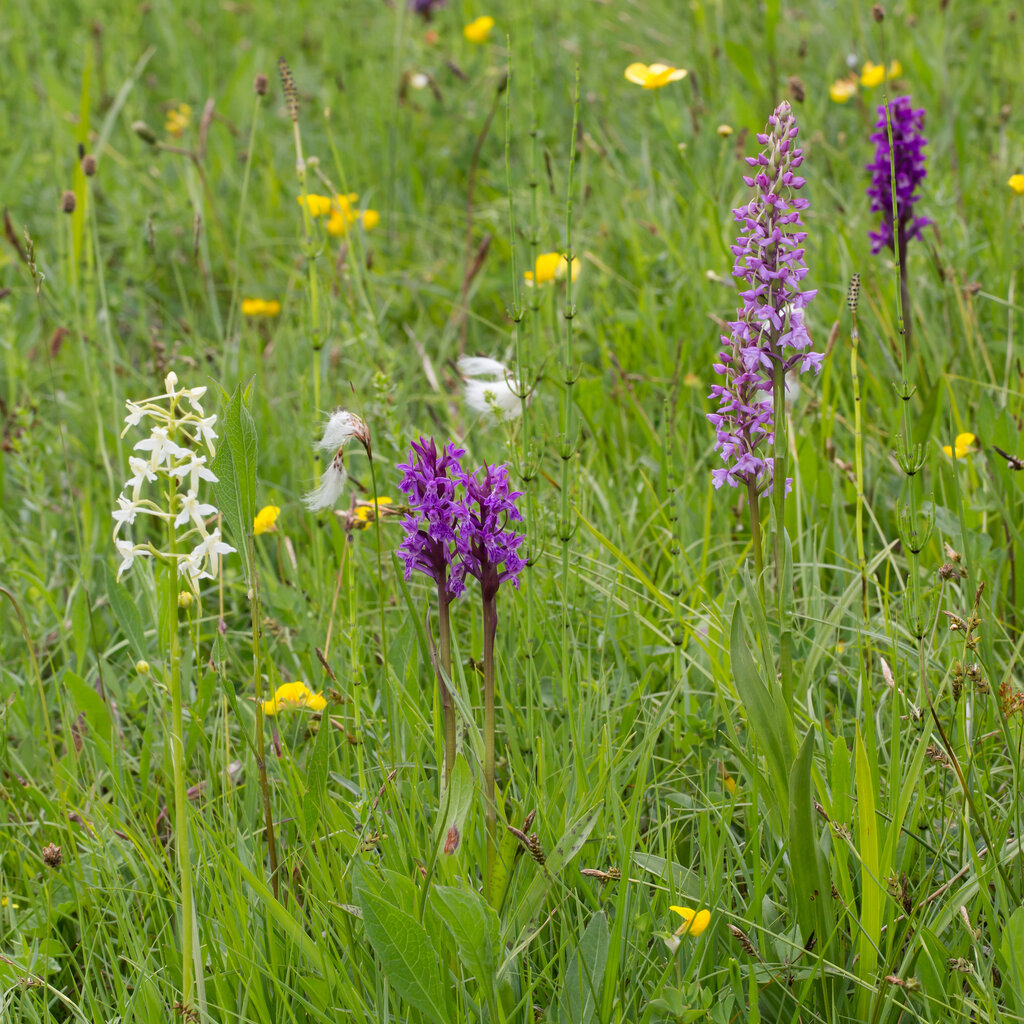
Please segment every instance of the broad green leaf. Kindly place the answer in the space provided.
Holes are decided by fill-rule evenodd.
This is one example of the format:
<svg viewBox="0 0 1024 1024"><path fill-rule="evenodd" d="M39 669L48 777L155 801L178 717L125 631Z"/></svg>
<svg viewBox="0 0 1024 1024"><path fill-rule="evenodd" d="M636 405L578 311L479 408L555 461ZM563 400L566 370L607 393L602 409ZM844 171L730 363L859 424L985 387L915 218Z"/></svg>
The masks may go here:
<svg viewBox="0 0 1024 1024"><path fill-rule="evenodd" d="M472 773L464 756L460 754L456 758L448 788L441 796L438 819L435 832L437 838L436 857L445 857L444 848L450 829L454 826L461 836L465 834L467 816L472 805L475 789Z"/></svg>
<svg viewBox="0 0 1024 1024"><path fill-rule="evenodd" d="M383 885L361 866L355 873L355 896L361 910L367 939L381 963L385 977L394 990L415 1009L437 1024L450 1024L449 1015L445 1012L438 959L427 932L411 910L399 906L393 889Z"/></svg>
<svg viewBox="0 0 1024 1024"><path fill-rule="evenodd" d="M859 1019L868 1019L875 981L884 897L879 870L878 826L875 805L874 779L867 750L858 726L855 739L856 747L855 765L857 802L857 848L861 864L861 898L857 974L867 987L860 989L859 1004Z"/></svg>
<svg viewBox="0 0 1024 1024"><path fill-rule="evenodd" d="M63 676L63 682L69 691L76 708L84 714L89 727L93 730L101 753L109 764L111 759L112 723L108 707L98 692L80 676L68 669Z"/></svg>
<svg viewBox="0 0 1024 1024"><path fill-rule="evenodd" d="M850 775L850 756L846 741L843 737L837 736L834 740L832 746L831 776L830 778L831 816L841 822L848 822L852 812L852 795Z"/></svg>
<svg viewBox="0 0 1024 1024"><path fill-rule="evenodd" d="M495 953L499 942L497 916L494 911L475 890L435 885L430 892L431 905L453 936L460 959L473 975L484 990L493 988L496 963Z"/></svg>
<svg viewBox="0 0 1024 1024"><path fill-rule="evenodd" d="M814 747L813 726L805 738L791 771L789 782L789 856L792 873L791 890L797 910L802 942L806 944L814 932L818 940L819 949L828 938L825 908L831 904L831 889L820 851L813 803L811 770Z"/></svg>
<svg viewBox="0 0 1024 1024"><path fill-rule="evenodd" d="M219 481L213 485L219 507L227 526L226 540L236 548L241 559L246 579L250 581L252 568L249 561L249 540L252 533L255 514L255 488L258 459L257 428L248 407L251 387L239 385L231 395L219 424L223 435L211 468Z"/></svg>
<svg viewBox="0 0 1024 1024"><path fill-rule="evenodd" d="M107 596L119 626L137 659L145 659L147 650L143 625L137 605L130 597L126 589L118 582L110 565L105 563Z"/></svg>
<svg viewBox="0 0 1024 1024"><path fill-rule="evenodd" d="M788 818L787 799L790 763L777 722L780 714L786 713L777 707L768 689L761 680L747 644L741 607L738 601L734 611L731 631L730 658L735 688L746 713L749 729L753 739L764 753L768 766L771 784L764 794L768 802L774 802L782 822Z"/></svg>
<svg viewBox="0 0 1024 1024"><path fill-rule="evenodd" d="M568 961L559 1003L559 1017L561 1024L589 1024L595 1016L608 953L610 938L606 915L599 911L591 919L577 947Z"/></svg>
<svg viewBox="0 0 1024 1024"><path fill-rule="evenodd" d="M1010 998L1018 1013L1024 1013L1024 907L1017 907L1005 925L999 949L1002 962L1003 982L1002 991Z"/></svg>
<svg viewBox="0 0 1024 1024"><path fill-rule="evenodd" d="M634 852L633 861L639 868L650 873L670 885L672 894L684 897L691 903L697 903L701 900L702 886L699 876L693 870L659 856L642 852Z"/></svg>
<svg viewBox="0 0 1024 1024"><path fill-rule="evenodd" d="M325 714L320 723L307 764L307 784L303 809L306 832L311 836L319 821L326 785L330 748L331 726Z"/></svg>

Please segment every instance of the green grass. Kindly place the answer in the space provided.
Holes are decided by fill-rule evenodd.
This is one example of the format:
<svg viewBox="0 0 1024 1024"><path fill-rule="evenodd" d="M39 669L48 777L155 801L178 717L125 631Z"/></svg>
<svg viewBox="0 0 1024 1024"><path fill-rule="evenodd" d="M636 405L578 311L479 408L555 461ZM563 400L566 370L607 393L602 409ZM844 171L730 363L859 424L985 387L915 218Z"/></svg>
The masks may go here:
<svg viewBox="0 0 1024 1024"><path fill-rule="evenodd" d="M369 0L343 5L64 3L14 1L1 26L0 144L8 228L0 248L0 678L0 1021L408 1022L945 1021L1024 1020L1021 717L1007 695L1023 689L1024 479L993 447L1024 458L1019 242L1024 210L1005 182L1024 165L1014 4L893 4L879 27L868 4L501 2L492 11L451 0L432 22ZM512 462L532 565L497 597L497 777L499 822L536 833L544 865L504 834L509 878L486 903L480 598L472 589L451 607L460 758L451 787L442 793L443 727L430 650L438 623L428 579L401 579L398 517L347 534L337 516L307 512L300 501L323 467L311 448L326 413L340 405L370 425L376 490L398 501L398 465L421 433L468 448L468 463ZM805 155L811 336L828 355L820 378L804 377L789 416L788 556L780 571L771 552L777 516L763 499L766 575L755 580L749 517L737 490L712 491L711 367L737 303L730 255L747 156L793 76ZM222 441L242 413L219 396L245 386L257 440L255 507L280 505L279 531L253 539L262 628L255 636L243 557L232 555L180 621L186 815L175 811L169 599L162 575L139 563L117 584L111 517L138 431L121 437L125 400L158 393L170 368L185 385L206 384ZM866 165L881 88L837 106L827 96L850 56L903 63L897 86L927 111L928 171L919 208L935 223L909 251L912 341L903 403L893 259L870 255ZM454 362L462 351L518 363L534 389L525 420L505 429L463 406ZM296 77L307 192L355 192L381 223L339 240L303 218L292 125L275 68L282 55ZM582 262L569 317L564 285L529 290L521 280L537 253L571 248ZM326 695L327 709L257 716L253 646L263 694L295 679ZM858 553L856 429L847 289L860 273L857 366L863 452L863 572ZM181 851L187 835L195 902L194 984L184 996ZM689 79L646 93L621 75L632 60L685 65ZM344 506L375 489L365 453L350 445ZM270 871L256 732L261 720L279 870ZM711 909L709 928L670 949L679 904ZM922 468L909 479L894 457L899 435L922 446ZM487 12L498 22L486 46L464 41L461 25ZM954 463L940 449L963 430L978 435L975 451ZM164 131L165 112L186 102L193 115L180 139ZM242 317L244 297L280 300L277 318ZM438 93L400 86L416 70L431 74ZM919 545L901 508L934 525ZM99 160L92 179L78 167L78 143ZM939 579L950 546L966 575ZM147 122L163 149L131 129Z"/></svg>

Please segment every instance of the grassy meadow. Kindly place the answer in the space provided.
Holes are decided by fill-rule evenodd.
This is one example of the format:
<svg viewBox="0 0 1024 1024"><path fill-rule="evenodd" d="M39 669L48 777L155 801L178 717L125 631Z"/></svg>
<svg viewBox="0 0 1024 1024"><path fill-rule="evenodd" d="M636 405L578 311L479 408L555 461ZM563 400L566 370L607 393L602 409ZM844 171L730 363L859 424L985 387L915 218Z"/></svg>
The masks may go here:
<svg viewBox="0 0 1024 1024"><path fill-rule="evenodd" d="M8 0L0 31L0 849L0 1022L144 1023L173 1020L223 1024L611 1022L1007 1022L1024 1020L1024 468L1021 274L1024 207L1021 16L1012 0L886 3L615 0L306 3ZM767 118L786 101L800 126L807 331L822 365L772 390L776 442L761 449L792 488L715 487L714 367L744 301L733 252ZM420 437L461 449L464 472L506 464L513 497L493 521L460 520L458 545L430 549L467 587L449 602L428 573L404 568L419 514L401 470ZM902 95L923 111L927 175L915 193L920 230L873 254L868 189L879 105ZM687 69L650 89L624 75L637 61ZM315 447L336 409L351 412L356 436ZM501 362L489 383L465 383L467 355ZM344 489L314 510L304 500L322 478L333 487L344 459ZM504 564L480 538L514 532Z"/></svg>

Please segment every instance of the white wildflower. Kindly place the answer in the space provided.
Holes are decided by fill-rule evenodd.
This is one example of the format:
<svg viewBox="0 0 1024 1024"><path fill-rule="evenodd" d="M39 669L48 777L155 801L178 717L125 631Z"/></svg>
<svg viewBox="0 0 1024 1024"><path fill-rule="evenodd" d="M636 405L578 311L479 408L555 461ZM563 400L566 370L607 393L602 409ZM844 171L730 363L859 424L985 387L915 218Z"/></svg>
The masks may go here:
<svg viewBox="0 0 1024 1024"><path fill-rule="evenodd" d="M174 526L179 527L190 521L198 528L203 529L205 518L217 513L216 507L210 504L199 502L196 492L190 490L183 499L181 508L174 521Z"/></svg>
<svg viewBox="0 0 1024 1024"><path fill-rule="evenodd" d="M496 360L480 357L463 357L458 360L457 367L464 380L464 397L467 405L476 412L493 414L498 420L512 420L522 413L521 387L513 372Z"/></svg>
<svg viewBox="0 0 1024 1024"><path fill-rule="evenodd" d="M185 451L184 455L188 457L188 461L169 470L169 475L181 480L187 475L189 479L189 491L197 493L200 479L215 483L218 482L218 478L211 470L206 467L206 456L197 456L193 453Z"/></svg>
<svg viewBox="0 0 1024 1024"><path fill-rule="evenodd" d="M133 456L129 456L129 467L133 475L126 482L125 487L131 487L133 491L133 501L137 501L142 483L147 481L151 482L157 479L156 473L147 460Z"/></svg>
<svg viewBox="0 0 1024 1024"><path fill-rule="evenodd" d="M207 461L214 453L216 415L205 416L200 400L207 391L206 387L179 388L177 375L171 370L164 379L165 394L127 403L126 430L139 426L147 416L156 421L148 436L136 443L133 450L149 457L130 456L128 461L131 474L125 484L113 510L115 547L121 559L117 578L130 568L137 557L154 555L177 566L178 573L189 578L192 583L213 577L218 571L221 557L236 550L222 540L219 528L207 532L206 519L217 514L217 507L200 499L200 481L218 482ZM186 555L173 546L170 551L159 551L149 543L139 544L120 534L128 532L140 514L168 521L170 528L186 537L198 535L202 540ZM152 493L143 497L143 488L153 484Z"/></svg>
<svg viewBox="0 0 1024 1024"><path fill-rule="evenodd" d="M207 417L198 419L194 425L200 439L212 452L214 449L214 443L218 437L217 433L212 429L217 419L216 415L212 415Z"/></svg>
<svg viewBox="0 0 1024 1024"><path fill-rule="evenodd" d="M125 403L130 414L123 420L128 427L138 426L147 411L142 407L129 400Z"/></svg>
<svg viewBox="0 0 1024 1024"><path fill-rule="evenodd" d="M151 451L149 465L154 469L158 469L169 463L171 458L184 458L190 454L188 450L183 448L169 438L169 427L154 427L151 432L150 437L136 443L133 450L140 451Z"/></svg>
<svg viewBox="0 0 1024 1024"><path fill-rule="evenodd" d="M117 572L116 577L119 581L124 572L128 570L132 565L136 556L145 555L150 554L144 547L134 545L131 541L120 539L115 539L115 547L122 560Z"/></svg>
<svg viewBox="0 0 1024 1024"><path fill-rule="evenodd" d="M203 578L211 578L218 572L219 559L222 554L234 553L236 549L222 541L219 528L215 528L201 540L201 541L184 560L188 565L188 572L194 579ZM205 557L209 566L209 573L196 575L193 570L196 565L202 562Z"/></svg>
<svg viewBox="0 0 1024 1024"><path fill-rule="evenodd" d="M137 500L130 500L125 498L123 494L118 497L118 509L111 512L115 523L114 536L116 537L122 525L125 524L130 525L134 523L139 507Z"/></svg>
<svg viewBox="0 0 1024 1024"><path fill-rule="evenodd" d="M343 454L345 443L354 438L360 442L369 454L370 448L370 438L367 426L358 416L342 410L336 410L327 421L322 438L313 445L316 449L334 452L333 458L321 477L320 483L316 489L306 495L304 500L308 509L315 511L334 505L341 495L347 477Z"/></svg>

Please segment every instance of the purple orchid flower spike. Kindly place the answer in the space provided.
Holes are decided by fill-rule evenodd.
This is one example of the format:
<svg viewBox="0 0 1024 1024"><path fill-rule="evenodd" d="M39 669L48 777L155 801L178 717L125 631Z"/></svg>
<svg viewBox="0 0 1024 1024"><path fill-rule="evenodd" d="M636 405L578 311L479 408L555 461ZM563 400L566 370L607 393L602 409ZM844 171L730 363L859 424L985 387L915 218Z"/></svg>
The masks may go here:
<svg viewBox="0 0 1024 1024"><path fill-rule="evenodd" d="M465 587L463 575L457 568L456 535L460 525L468 518L468 512L464 504L456 495L457 486L465 478L460 461L465 452L451 443L440 454L433 439L423 438L411 445L410 461L397 467L404 472L399 487L409 498L410 514L402 523L406 535L397 552L405 565L405 577L408 581L415 569L435 580L449 599L459 596Z"/></svg>
<svg viewBox="0 0 1024 1024"><path fill-rule="evenodd" d="M740 281L742 306L730 326L731 335L722 337L724 348L713 370L725 380L712 386L709 397L717 401L717 410L707 416L716 430L715 446L726 465L712 473L715 487L747 485L754 496L772 491L773 466L769 451L775 440L774 407L775 382L796 366L800 372L820 370L822 355L811 351L812 342L804 322L804 310L817 292L801 288L807 272L803 245L806 235L800 218L809 201L795 195L806 181L795 173L804 158L795 143L799 127L788 103L783 101L768 120L767 130L756 137L765 148L757 157L746 160L756 170L743 180L755 193L747 204L732 211L744 229L731 249L735 257L733 273Z"/></svg>
<svg viewBox="0 0 1024 1024"><path fill-rule="evenodd" d="M878 106L879 117L871 139L876 145L874 161L865 168L871 173L871 182L867 191L871 212L882 214L879 229L869 232L873 254L884 248L894 250L898 232L901 254L905 251L907 243L920 235L923 227L932 222L927 217L915 216L914 208L919 198L917 191L927 174L923 150L927 143L923 130L925 111L921 109L914 110L909 96L901 96L888 103L888 117L885 105ZM892 182L895 169L896 199L896 233L894 233ZM893 148L890 155L888 122L891 118Z"/></svg>

